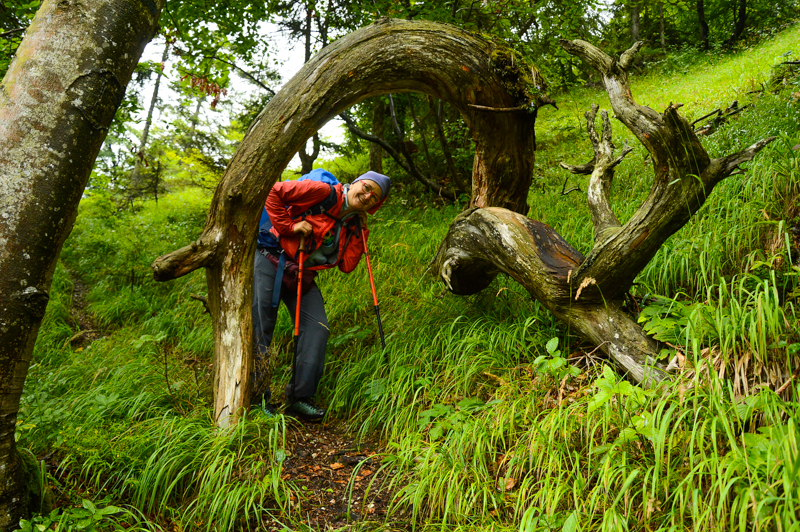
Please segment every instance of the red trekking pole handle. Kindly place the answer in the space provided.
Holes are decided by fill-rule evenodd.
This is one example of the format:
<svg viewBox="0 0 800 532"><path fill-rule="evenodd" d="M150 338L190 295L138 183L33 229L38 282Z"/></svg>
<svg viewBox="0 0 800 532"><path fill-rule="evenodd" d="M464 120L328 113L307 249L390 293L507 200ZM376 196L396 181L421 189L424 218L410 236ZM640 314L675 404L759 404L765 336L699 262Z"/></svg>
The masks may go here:
<svg viewBox="0 0 800 532"><path fill-rule="evenodd" d="M384 350L386 349L385 339L382 327L382 324L380 316L376 290L371 265L367 244L366 234L364 228L359 225L367 264L375 311L378 323L380 337L382 346ZM385 353L385 360L388 365L388 353Z"/></svg>

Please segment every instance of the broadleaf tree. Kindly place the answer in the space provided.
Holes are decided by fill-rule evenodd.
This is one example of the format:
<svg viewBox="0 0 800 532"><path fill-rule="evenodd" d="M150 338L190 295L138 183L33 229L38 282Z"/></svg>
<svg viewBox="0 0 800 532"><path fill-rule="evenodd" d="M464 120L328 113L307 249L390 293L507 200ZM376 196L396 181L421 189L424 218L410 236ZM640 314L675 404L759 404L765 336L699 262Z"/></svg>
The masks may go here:
<svg viewBox="0 0 800 532"><path fill-rule="evenodd" d="M47 305L52 278L59 252L73 225L80 200L95 161L143 49L155 33L164 0L45 0L27 29L0 86L0 368L0 530L14 530L34 503L24 490L26 484L14 437L20 398L38 332Z"/></svg>

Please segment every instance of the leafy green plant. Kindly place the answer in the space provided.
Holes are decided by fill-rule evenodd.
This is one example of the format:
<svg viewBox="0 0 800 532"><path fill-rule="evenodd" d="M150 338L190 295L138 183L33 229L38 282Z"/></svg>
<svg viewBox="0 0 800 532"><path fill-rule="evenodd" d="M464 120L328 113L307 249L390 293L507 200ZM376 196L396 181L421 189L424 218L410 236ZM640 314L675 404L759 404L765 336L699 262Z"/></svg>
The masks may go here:
<svg viewBox="0 0 800 532"><path fill-rule="evenodd" d="M129 530L125 523L126 518L132 517L131 513L118 507L110 505L99 508L91 501L83 498L81 508L54 509L50 514L34 516L29 520L21 520L19 528L14 532L44 532L50 530L58 532L97 532L111 530ZM121 522L117 517L122 517L124 521Z"/></svg>
<svg viewBox="0 0 800 532"><path fill-rule="evenodd" d="M542 355L533 360L533 366L537 368L537 372L550 376L556 380L560 380L568 376L576 376L581 372L578 368L568 364L567 360L561 355L561 350L557 349L559 341L558 338L551 338L544 347L548 355Z"/></svg>

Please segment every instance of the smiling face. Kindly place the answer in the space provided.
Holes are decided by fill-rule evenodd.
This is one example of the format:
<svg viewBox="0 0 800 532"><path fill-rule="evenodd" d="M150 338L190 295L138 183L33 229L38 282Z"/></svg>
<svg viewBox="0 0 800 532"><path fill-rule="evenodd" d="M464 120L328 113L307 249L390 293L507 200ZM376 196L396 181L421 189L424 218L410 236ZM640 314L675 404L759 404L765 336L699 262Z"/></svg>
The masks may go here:
<svg viewBox="0 0 800 532"><path fill-rule="evenodd" d="M351 209L359 211L367 211L381 201L381 189L375 181L368 179L362 179L351 184L347 194L348 205Z"/></svg>

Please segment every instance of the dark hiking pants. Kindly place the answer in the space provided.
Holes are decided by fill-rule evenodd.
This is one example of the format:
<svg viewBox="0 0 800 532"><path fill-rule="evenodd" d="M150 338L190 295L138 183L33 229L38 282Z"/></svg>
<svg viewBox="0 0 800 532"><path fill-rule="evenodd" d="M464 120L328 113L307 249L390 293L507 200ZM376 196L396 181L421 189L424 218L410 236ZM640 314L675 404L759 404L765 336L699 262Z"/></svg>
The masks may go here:
<svg viewBox="0 0 800 532"><path fill-rule="evenodd" d="M310 290L301 297L299 336L294 372L295 379L286 386L286 395L289 400L309 398L315 394L324 369L326 347L329 334L328 323L321 293L315 281ZM269 383L264 382L265 376L266 359L276 323L278 309L271 306L276 272L275 266L259 252L255 254L253 301L253 324L254 368L251 398L251 404L261 403L263 393L269 401ZM296 290L290 290L283 285L280 298L287 307L294 323L297 295Z"/></svg>

